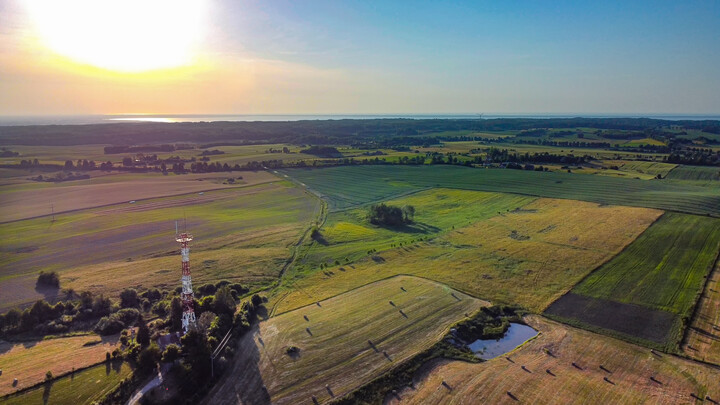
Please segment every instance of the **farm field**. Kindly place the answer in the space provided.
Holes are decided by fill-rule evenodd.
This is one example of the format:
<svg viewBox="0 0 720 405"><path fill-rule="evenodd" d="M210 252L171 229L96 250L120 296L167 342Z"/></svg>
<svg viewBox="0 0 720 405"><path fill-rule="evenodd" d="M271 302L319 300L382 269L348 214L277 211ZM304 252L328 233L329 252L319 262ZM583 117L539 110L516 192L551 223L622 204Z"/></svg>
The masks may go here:
<svg viewBox="0 0 720 405"><path fill-rule="evenodd" d="M672 346L682 337L681 318L691 316L694 303L704 284L705 277L712 269L720 248L720 220L703 217L672 213L666 213L621 253L592 273L573 289L571 294L565 296L548 308L548 313L563 318L575 319L583 323L620 332L624 334Z"/></svg>
<svg viewBox="0 0 720 405"><path fill-rule="evenodd" d="M503 212L515 210L533 201L533 197L505 194L437 188L418 192L387 203L398 206L413 205L417 213L413 224L399 228L386 228L369 224L366 219L367 208L359 208L330 213L324 225L320 230L320 236L303 247L293 273L317 270L321 263L332 265L337 259L341 263L357 260L366 256L368 251L372 249L379 251L386 250L399 245L434 237L455 227L466 226L478 221L489 218Z"/></svg>
<svg viewBox="0 0 720 405"><path fill-rule="evenodd" d="M618 169L623 172L626 172L631 175L636 175L646 179L650 179L654 178L658 175L660 175L664 178L673 170L677 167L677 165L668 163L658 162L639 161L619 160L606 160L602 162L602 166L609 167L618 166Z"/></svg>
<svg viewBox="0 0 720 405"><path fill-rule="evenodd" d="M131 367L125 362L115 362L95 366L56 380L49 384L44 384L38 387L16 395L0 398L0 404L7 405L42 404L65 405L79 405L90 404L102 398L122 381L130 375L132 371Z"/></svg>
<svg viewBox="0 0 720 405"><path fill-rule="evenodd" d="M290 256L288 247L297 240L318 214L320 207L318 200L288 182L277 181L253 186L197 194L140 201L134 204L122 204L58 215L52 224L47 217L2 224L0 229L8 235L0 252L0 265L5 269L0 277L0 307L4 308L29 302L44 296L34 288L38 269L58 271L61 277L61 288L71 287L79 291L87 289L108 294L129 286L151 287L147 284L149 275L156 286L177 281L179 265L174 237L175 221L180 220L180 227L184 226L183 218L187 218L187 228L197 238L193 244L193 255L196 265L204 270L198 273L198 281L215 281L225 277L256 286L276 279L282 263ZM106 277L111 271L114 277Z"/></svg>
<svg viewBox="0 0 720 405"><path fill-rule="evenodd" d="M678 404L699 403L690 394L716 401L720 398L720 369L665 354L653 354L646 348L559 324L538 316L528 316L525 321L541 334L507 355L512 362L501 356L480 364L442 360L431 363L415 377L415 389L403 389L398 394L401 399L389 398L389 404L466 404L478 401L485 403L589 403ZM444 380L450 389L441 385ZM507 393L518 399L513 400ZM649 378L654 377L659 383Z"/></svg>
<svg viewBox="0 0 720 405"><path fill-rule="evenodd" d="M694 166L680 165L668 173L668 179L679 180L700 181L717 186L719 187L720 183L714 183L720 180L720 168L707 166Z"/></svg>
<svg viewBox="0 0 720 405"><path fill-rule="evenodd" d="M684 354L696 359L720 365L720 260L708 279L703 295L698 303L698 307L694 317L686 332L682 347Z"/></svg>
<svg viewBox="0 0 720 405"><path fill-rule="evenodd" d="M376 282L263 321L256 332L246 334L241 345L243 352L220 385L214 389L206 399L206 403L214 404L240 400L254 403L263 395L258 386L252 391L252 379L260 377L273 404L312 403L313 396L321 403L346 394L433 345L447 333L451 325L480 309L486 303L431 281L415 277L397 276ZM298 354L290 356L285 350L292 345L299 348Z"/></svg>
<svg viewBox="0 0 720 405"><path fill-rule="evenodd" d="M50 371L57 376L73 370L83 368L104 361L106 353L113 351L118 342L119 335L101 337L94 334L90 335L48 339L39 341L23 342L10 342L0 341L0 369L4 371L0 377L0 396L31 386L44 381L46 372ZM18 378L18 385L13 388L12 383L14 378Z"/></svg>
<svg viewBox="0 0 720 405"><path fill-rule="evenodd" d="M223 154L209 156L212 163L216 162L232 164L244 164L251 161L256 161L280 159L287 161L315 158L313 156L299 153L302 148L293 145L279 144L262 144L260 145L228 145L212 146L208 148L184 149L167 152L144 152L150 155L156 154L159 159L166 159L172 156L178 156L184 159L201 158L203 150L221 150ZM0 158L0 164L15 164L24 159L39 159L40 163L63 164L67 159L75 162L80 159L94 160L99 163L109 161L117 163L121 162L123 158L133 156L135 152L104 154L104 147L109 145L99 145L50 146L13 145L3 146L8 149L20 153L20 156ZM282 151L283 147L287 147L291 153L267 153L271 149Z"/></svg>
<svg viewBox="0 0 720 405"><path fill-rule="evenodd" d="M266 172L234 172L227 173L192 174L182 175L170 174L166 176L158 173L140 174L117 174L95 177L90 179L57 183L27 181L21 184L6 185L0 188L0 223L50 215L52 204L55 213L78 210L161 197L200 192L209 190L247 186L277 181L276 177ZM241 176L243 180L237 180L232 184L222 184L227 178L235 179Z"/></svg>
<svg viewBox="0 0 720 405"><path fill-rule="evenodd" d="M570 199L606 204L636 206L706 215L720 216L720 188L711 188L659 181L651 181L603 176L591 176L560 172L542 172L501 169L478 169L455 166L367 166L356 167L345 166L321 169L295 169L282 171L325 197L331 210L340 210L370 202L392 198L400 192L427 187L440 187L482 191L514 193L544 197Z"/></svg>
<svg viewBox="0 0 720 405"><path fill-rule="evenodd" d="M450 229L436 237L425 240L419 240L369 254L365 258L349 264L342 263L288 282L271 300L274 314L282 313L394 274L410 274L436 280L473 296L489 300L494 303L517 304L534 311L540 311L571 288L593 269L611 258L629 244L661 215L661 211L632 207L604 206L586 202L550 199L538 199L515 209L506 209L499 213L488 213L484 219L478 215L472 224ZM417 199L441 195L444 190L431 190L407 198ZM433 226L441 215L430 211L425 226ZM334 215L346 218L345 213L331 213L328 220L331 228ZM354 227L370 227L365 221L355 221ZM401 199L388 202L397 205L405 204L407 199Z"/></svg>

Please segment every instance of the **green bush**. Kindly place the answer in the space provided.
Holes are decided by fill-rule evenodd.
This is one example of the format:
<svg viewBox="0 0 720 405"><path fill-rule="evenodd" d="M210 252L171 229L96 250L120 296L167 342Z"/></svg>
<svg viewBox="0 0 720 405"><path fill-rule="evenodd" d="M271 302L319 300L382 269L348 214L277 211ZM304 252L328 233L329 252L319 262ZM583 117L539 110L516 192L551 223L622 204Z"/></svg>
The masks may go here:
<svg viewBox="0 0 720 405"><path fill-rule="evenodd" d="M38 276L36 286L41 287L46 287L59 288L60 285L59 276L56 272L52 271L47 273L43 271L41 271Z"/></svg>

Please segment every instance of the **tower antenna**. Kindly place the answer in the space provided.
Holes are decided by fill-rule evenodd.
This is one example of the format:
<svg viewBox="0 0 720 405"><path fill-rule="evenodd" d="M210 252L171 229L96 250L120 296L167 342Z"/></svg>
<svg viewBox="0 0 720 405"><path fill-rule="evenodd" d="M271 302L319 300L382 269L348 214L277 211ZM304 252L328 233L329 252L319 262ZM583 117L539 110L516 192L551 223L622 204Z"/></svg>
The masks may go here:
<svg viewBox="0 0 720 405"><path fill-rule="evenodd" d="M183 310L182 323L183 333L187 333L191 329L195 328L196 324L196 319L194 309L194 296L192 286L191 275L189 261L189 242L193 240L193 236L185 232L177 235L177 220L176 222L176 242L180 243L181 247L180 251L182 263L182 275L181 279L182 287L181 297Z"/></svg>

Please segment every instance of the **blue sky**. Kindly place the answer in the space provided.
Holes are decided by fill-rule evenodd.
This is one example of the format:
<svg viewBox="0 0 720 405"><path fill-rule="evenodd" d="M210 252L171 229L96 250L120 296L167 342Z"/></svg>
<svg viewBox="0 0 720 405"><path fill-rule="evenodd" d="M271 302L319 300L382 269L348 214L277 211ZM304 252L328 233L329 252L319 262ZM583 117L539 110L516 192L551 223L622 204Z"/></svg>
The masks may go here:
<svg viewBox="0 0 720 405"><path fill-rule="evenodd" d="M233 94L207 95L206 104L191 103L183 106L174 101L188 93L156 97L151 103L132 109L133 95L125 93L125 104L108 106L103 110L213 113L414 113L453 112L720 113L720 1L571 2L567 1L458 1L453 3L421 1L218 1L208 2L207 27L198 56L213 66L175 77L173 83L157 85L164 89L182 87L187 91L200 83L218 83L221 77ZM71 82L137 89L138 98L147 92L148 81L136 73L110 79L65 71L58 73ZM0 41L11 42L20 34L6 28ZM29 97L25 102L29 110L38 110ZM51 69L41 73L45 80L53 76ZM22 7L8 7L20 16ZM88 106L99 96L89 94ZM33 89L32 94L42 95L42 89ZM5 105L0 97L0 114Z"/></svg>

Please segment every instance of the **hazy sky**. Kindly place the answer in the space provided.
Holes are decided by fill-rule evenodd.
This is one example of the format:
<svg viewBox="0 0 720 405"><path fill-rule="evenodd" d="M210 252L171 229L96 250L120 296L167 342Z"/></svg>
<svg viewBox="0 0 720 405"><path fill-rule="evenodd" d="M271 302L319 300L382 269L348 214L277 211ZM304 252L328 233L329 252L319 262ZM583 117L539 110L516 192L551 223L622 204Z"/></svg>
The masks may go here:
<svg viewBox="0 0 720 405"><path fill-rule="evenodd" d="M390 1L86 0L0 0L0 115L143 113L235 113L239 114L418 113L720 113L720 1L476 1L460 2Z"/></svg>

